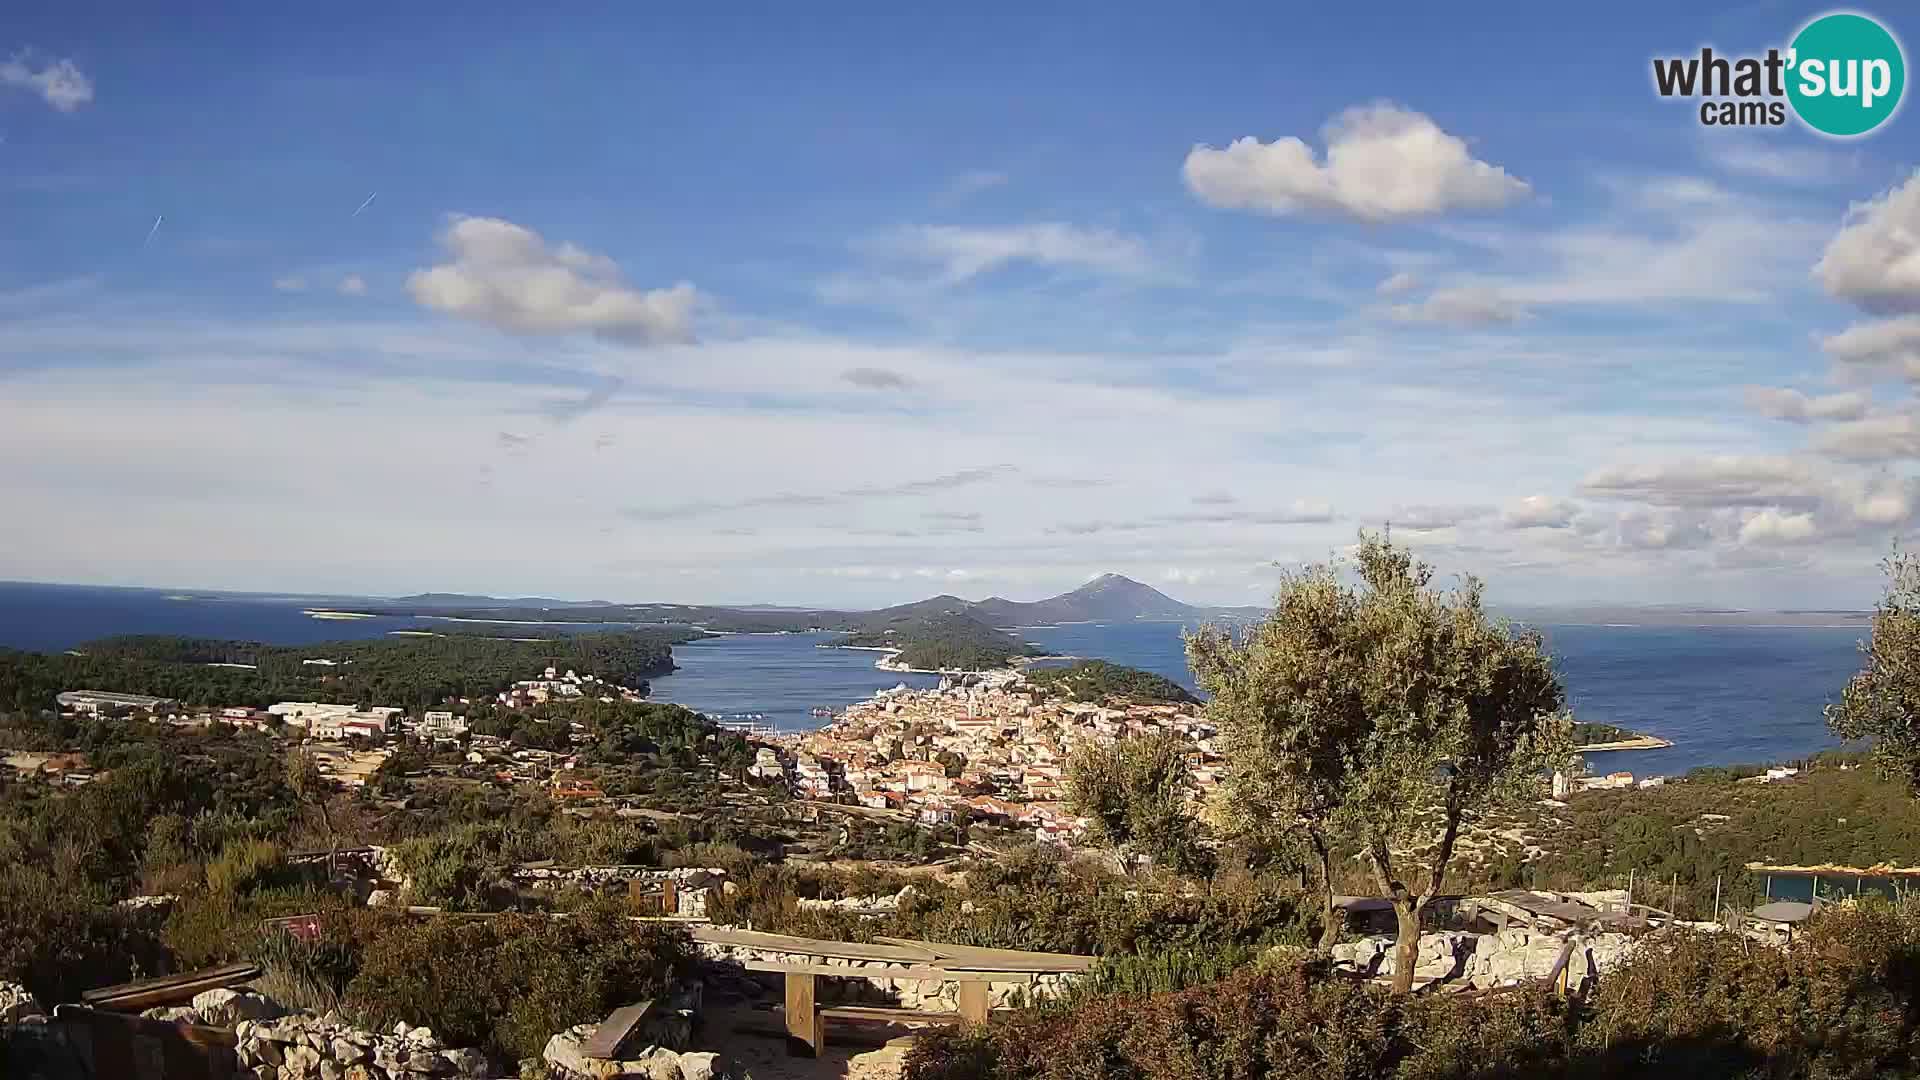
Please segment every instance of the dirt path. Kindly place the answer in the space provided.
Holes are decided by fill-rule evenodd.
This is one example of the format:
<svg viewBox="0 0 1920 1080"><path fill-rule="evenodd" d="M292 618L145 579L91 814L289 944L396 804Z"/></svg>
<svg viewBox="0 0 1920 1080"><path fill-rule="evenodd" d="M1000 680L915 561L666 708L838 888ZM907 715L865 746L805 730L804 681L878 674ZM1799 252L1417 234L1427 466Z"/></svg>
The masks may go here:
<svg viewBox="0 0 1920 1080"><path fill-rule="evenodd" d="M831 1039L818 1058L789 1057L784 1040L741 1028L766 1028L772 1021L771 1014L746 1008L709 1009L705 1017L705 1034L701 1048L717 1050L744 1066L755 1080L899 1080L906 1051L912 1045L911 1035L903 1035L882 1047L836 1045Z"/></svg>

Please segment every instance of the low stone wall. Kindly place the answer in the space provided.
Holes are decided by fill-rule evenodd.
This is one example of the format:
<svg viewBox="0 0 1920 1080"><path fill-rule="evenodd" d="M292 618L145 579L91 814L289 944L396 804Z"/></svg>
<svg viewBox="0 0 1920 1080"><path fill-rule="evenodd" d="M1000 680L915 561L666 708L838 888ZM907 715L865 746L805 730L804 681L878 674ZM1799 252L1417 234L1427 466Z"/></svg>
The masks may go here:
<svg viewBox="0 0 1920 1080"><path fill-rule="evenodd" d="M605 866L599 867L516 869L511 876L515 882L537 890L588 889L597 891L635 881L651 888L671 879L676 885L676 914L691 917L706 917L706 889L723 886L727 879L726 870L718 868L682 868L664 869L640 866Z"/></svg>
<svg viewBox="0 0 1920 1080"><path fill-rule="evenodd" d="M265 1080L312 1080L337 1077L358 1080L414 1080L421 1077L490 1077L493 1073L483 1053L475 1049L446 1049L429 1030L397 1023L390 1034L380 1034L352 1027L332 1014L322 1017L298 1014L271 1020L242 1020L235 1026L236 1054L243 1076Z"/></svg>
<svg viewBox="0 0 1920 1080"><path fill-rule="evenodd" d="M919 892L912 884L903 887L897 894L831 899L799 898L796 902L801 910L820 910L850 912L857 915L878 917L897 913L904 904Z"/></svg>
<svg viewBox="0 0 1920 1080"><path fill-rule="evenodd" d="M1447 930L1422 934L1415 972L1416 979L1435 979L1476 988L1512 985L1528 979L1546 977L1552 970L1567 939L1561 935L1511 928L1491 935ZM1633 947L1633 939L1623 934L1582 935L1569 962L1571 985L1586 988ZM1390 936L1374 936L1334 946L1332 955L1336 969L1371 975L1393 975L1396 969L1395 942Z"/></svg>
<svg viewBox="0 0 1920 1080"><path fill-rule="evenodd" d="M667 869L629 864L581 867L525 867L513 869L508 876L513 883L536 890L584 889L597 892L639 881L650 888L670 879L676 884L675 915L696 918L705 918L707 889L724 887L728 880L726 869L689 867ZM367 901L370 906L419 903L412 895L412 884L392 849L376 846L354 852L355 858L363 860L368 872L394 888L373 890Z"/></svg>
<svg viewBox="0 0 1920 1080"><path fill-rule="evenodd" d="M847 977L828 976L819 988L823 1001L877 1003L930 1012L958 1011L958 983L887 977L886 972L920 965L880 960L873 961L818 957L813 954L695 942L695 949L703 959L722 966L753 961L797 964L814 963L848 970ZM1078 976L1071 973L1046 973L1034 975L1009 975L1007 980L988 983L989 1008L1010 1008L1022 999L1031 1002L1035 997L1057 995ZM780 979L778 973L749 973L762 976L769 985Z"/></svg>

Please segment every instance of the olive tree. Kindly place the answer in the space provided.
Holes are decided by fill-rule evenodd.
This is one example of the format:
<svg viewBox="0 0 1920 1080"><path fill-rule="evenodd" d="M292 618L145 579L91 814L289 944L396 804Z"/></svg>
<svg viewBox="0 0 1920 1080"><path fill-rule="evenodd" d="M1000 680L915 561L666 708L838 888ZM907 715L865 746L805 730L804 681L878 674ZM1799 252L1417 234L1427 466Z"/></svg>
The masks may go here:
<svg viewBox="0 0 1920 1080"><path fill-rule="evenodd" d="M1883 564L1888 586L1872 617L1870 640L1862 644L1863 666L1845 685L1840 703L1829 705L1824 713L1830 730L1841 739L1872 739L1871 757L1883 775L1900 778L1912 787L1920 787L1920 562L1913 554L1895 551Z"/></svg>
<svg viewBox="0 0 1920 1080"><path fill-rule="evenodd" d="M317 812L328 847L327 871L330 879L336 872L337 843L328 804L331 793L331 784L321 771L317 757L307 749L299 748L288 753L285 762L285 783L299 806L312 808Z"/></svg>
<svg viewBox="0 0 1920 1080"><path fill-rule="evenodd" d="M1394 990L1411 990L1423 913L1442 887L1461 830L1497 807L1537 796L1545 773L1570 766L1573 752L1571 721L1562 711L1564 694L1537 633L1515 631L1486 613L1481 582L1469 576L1451 591L1431 587L1432 569L1384 536L1362 532L1350 580L1335 563L1320 564L1284 576L1271 614L1239 639L1215 626L1188 636L1189 663L1210 698L1206 712L1223 736L1228 773L1223 811L1238 828L1252 832L1288 831L1305 838L1318 857L1328 928L1321 944L1330 946L1339 928L1332 906L1335 852L1356 849L1398 917Z"/></svg>
<svg viewBox="0 0 1920 1080"><path fill-rule="evenodd" d="M1069 759L1065 777L1069 804L1074 813L1091 819L1091 836L1127 855L1146 855L1177 872L1191 873L1205 866L1206 853L1199 841L1200 824L1187 799L1191 771L1187 761L1188 745L1172 735L1156 735L1081 746Z"/></svg>

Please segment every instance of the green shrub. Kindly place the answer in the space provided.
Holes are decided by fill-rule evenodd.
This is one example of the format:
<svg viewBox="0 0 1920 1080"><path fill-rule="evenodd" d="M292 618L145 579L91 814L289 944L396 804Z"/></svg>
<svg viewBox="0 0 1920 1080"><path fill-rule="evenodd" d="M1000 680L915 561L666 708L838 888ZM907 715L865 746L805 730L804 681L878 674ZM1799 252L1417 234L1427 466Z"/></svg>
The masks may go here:
<svg viewBox="0 0 1920 1080"><path fill-rule="evenodd" d="M630 923L616 904L586 907L565 919L512 915L481 919L442 917L417 922L394 915L359 921L353 930L361 953L346 994L347 1009L370 1026L381 1030L400 1020L429 1027L451 1045L479 1045L501 1061L537 1056L553 1032L605 1016L615 1007L664 995L673 979L686 971L689 955L684 937L663 924Z"/></svg>
<svg viewBox="0 0 1920 1080"><path fill-rule="evenodd" d="M236 897L281 879L286 869L286 863L279 846L264 840L241 840L228 843L220 856L206 864L207 888L215 894Z"/></svg>
<svg viewBox="0 0 1920 1080"><path fill-rule="evenodd" d="M927 1033L909 1056L905 1080L1239 1080L1249 1078L1397 1077L1406 1080L1463 1080L1467 1078L1736 1077L1913 1077L1920 1073L1920 914L1872 903L1815 918L1789 949L1774 949L1731 935L1663 934L1649 939L1602 979L1594 999L1571 1009L1537 984L1489 994L1396 998L1375 987L1332 976L1310 963L1245 968L1215 983L1143 997L1137 989L1169 975L1149 970L1135 986L1108 985L1027 1011L999 1015L973 1030Z"/></svg>

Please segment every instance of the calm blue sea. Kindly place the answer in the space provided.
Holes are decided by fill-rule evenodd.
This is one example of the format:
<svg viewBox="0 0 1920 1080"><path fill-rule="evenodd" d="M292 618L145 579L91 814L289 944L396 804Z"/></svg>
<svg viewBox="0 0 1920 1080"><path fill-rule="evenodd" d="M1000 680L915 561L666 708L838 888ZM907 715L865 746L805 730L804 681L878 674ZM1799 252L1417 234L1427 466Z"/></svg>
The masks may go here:
<svg viewBox="0 0 1920 1080"><path fill-rule="evenodd" d="M1858 628L1793 628L1543 625L1578 719L1619 725L1672 739L1673 749L1591 755L1593 771L1629 770L1639 775L1676 774L1699 765L1790 760L1836 745L1826 733L1821 711L1857 667ZM196 593L182 600L162 591L0 583L0 647L58 651L99 636L121 633L166 633L294 644L382 636L398 629L447 629L445 621L404 618L328 621L301 614L313 599ZM654 681L655 697L718 715L762 714L785 730L817 726L810 709L840 707L895 684L933 685L935 678L879 671L872 653L815 648L825 635L728 635L674 649L678 672ZM1105 659L1157 672L1191 687L1177 623L1127 623L1023 629L1022 635L1054 652Z"/></svg>

